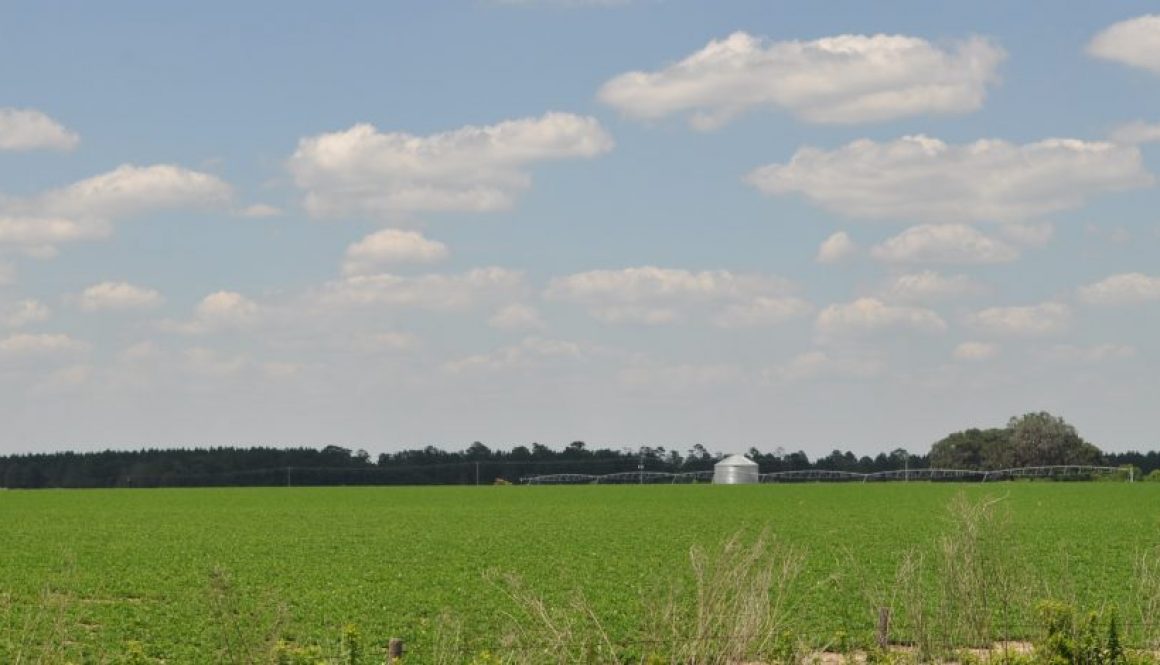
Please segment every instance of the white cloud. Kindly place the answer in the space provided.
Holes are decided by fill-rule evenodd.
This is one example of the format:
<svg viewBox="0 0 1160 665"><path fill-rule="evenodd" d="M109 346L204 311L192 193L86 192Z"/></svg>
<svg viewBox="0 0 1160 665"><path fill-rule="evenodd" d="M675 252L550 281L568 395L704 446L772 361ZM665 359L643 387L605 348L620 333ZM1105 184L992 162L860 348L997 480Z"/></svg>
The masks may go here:
<svg viewBox="0 0 1160 665"><path fill-rule="evenodd" d="M498 310L487 322L490 327L502 330L526 330L541 329L545 326L536 307L520 303L513 303Z"/></svg>
<svg viewBox="0 0 1160 665"><path fill-rule="evenodd" d="M145 340L134 344L127 347L118 354L118 358L122 361L130 363L139 363L157 360L162 356L162 352L156 343L150 340Z"/></svg>
<svg viewBox="0 0 1160 665"><path fill-rule="evenodd" d="M94 372L91 366L82 364L64 367L53 371L32 386L31 393L41 396L66 393L74 391L90 382Z"/></svg>
<svg viewBox="0 0 1160 665"><path fill-rule="evenodd" d="M181 356L182 366L189 373L209 377L227 377L238 373L249 365L248 361L242 354L226 355L211 349L200 347L194 347L184 351Z"/></svg>
<svg viewBox="0 0 1160 665"><path fill-rule="evenodd" d="M1008 245L984 235L972 227L964 224L921 224L907 229L901 233L871 248L871 255L878 260L891 263L978 264L987 264L1014 261L1018 256L1018 252Z"/></svg>
<svg viewBox="0 0 1160 665"><path fill-rule="evenodd" d="M563 113L548 113L540 117L511 120L484 127L468 126L448 132L421 137L399 132L383 133L370 124L358 124L345 131L302 138L288 164L296 184L306 192L305 206L313 216L394 215L422 211L483 211L510 208L517 194L531 184L525 169L536 162L575 157L592 157L612 150L613 140L595 118Z"/></svg>
<svg viewBox="0 0 1160 665"><path fill-rule="evenodd" d="M628 388L654 391L679 392L702 388L712 388L740 382L744 379L742 370L734 365L720 363L698 364L689 363L667 364L637 360L617 372L617 379L620 384Z"/></svg>
<svg viewBox="0 0 1160 665"><path fill-rule="evenodd" d="M421 345L421 340L415 335L410 333L394 331L384 331L386 332L364 333L356 335L354 341L354 346L362 351L375 353L384 352L397 352L411 350Z"/></svg>
<svg viewBox="0 0 1160 665"><path fill-rule="evenodd" d="M480 354L449 362L444 365L445 370L456 373L473 370L498 370L514 368L530 368L540 366L546 362L564 360L577 360L583 357L584 353L580 345L569 341L546 339L532 336L526 338L516 345L507 346L488 354Z"/></svg>
<svg viewBox="0 0 1160 665"><path fill-rule="evenodd" d="M738 274L723 270L693 272L686 270L646 266L612 270L594 270L552 279L544 294L547 298L586 305L592 315L607 322L629 322L653 324L671 323L682 319L689 307L728 303L753 305L756 298L781 297L792 288L788 281L778 277L754 274Z"/></svg>
<svg viewBox="0 0 1160 665"><path fill-rule="evenodd" d="M449 253L447 247L441 242L430 240L416 232L391 229L385 229L369 235L347 248L343 268L344 274L351 275L372 273L384 265L396 263L428 263L440 261L446 258Z"/></svg>
<svg viewBox="0 0 1160 665"><path fill-rule="evenodd" d="M807 122L850 123L881 121L924 113L965 113L982 107L988 85L997 80L996 70L1006 53L987 39L974 37L942 49L921 38L896 35L841 35L810 41L769 42L740 31L722 39L714 41L680 61L656 72L633 71L617 76L602 86L598 99L631 116L643 119L655 119L678 113L689 114L689 123L698 129L713 129L749 110L762 107L785 109Z"/></svg>
<svg viewBox="0 0 1160 665"><path fill-rule="evenodd" d="M37 356L49 356L82 352L90 348L87 343L77 340L65 334L50 334L44 333L34 334L22 333L0 338L0 358L7 358Z"/></svg>
<svg viewBox="0 0 1160 665"><path fill-rule="evenodd" d="M969 361L979 361L988 360L995 357L998 353L999 349L997 345L989 343L973 341L968 341L960 344L955 347L952 353L953 357L958 360Z"/></svg>
<svg viewBox="0 0 1160 665"><path fill-rule="evenodd" d="M26 216L10 216L0 213L0 245L13 245L35 251L39 249L50 248L57 244L103 238L111 233L112 227L103 220L76 220L61 218Z"/></svg>
<svg viewBox="0 0 1160 665"><path fill-rule="evenodd" d="M966 275L943 275L933 271L897 275L889 279L881 292L881 298L893 302L918 303L948 300L985 293L986 289L981 283Z"/></svg>
<svg viewBox="0 0 1160 665"><path fill-rule="evenodd" d="M14 328L23 327L33 323L41 322L47 320L50 315L50 309L42 303L33 299L23 299L0 309L0 319L6 327Z"/></svg>
<svg viewBox="0 0 1160 665"><path fill-rule="evenodd" d="M140 309L155 308L163 303L164 299L158 291L149 288L137 286L124 282L105 281L88 287L80 294L77 301L80 308L85 311Z"/></svg>
<svg viewBox="0 0 1160 665"><path fill-rule="evenodd" d="M1128 345L1104 344L1089 346L1079 346L1064 344L1059 344L1036 353L1041 359L1050 362L1069 364L1094 364L1111 360L1134 358L1137 353L1136 348Z"/></svg>
<svg viewBox="0 0 1160 665"><path fill-rule="evenodd" d="M225 203L231 197L231 187L217 177L171 165L157 165L142 167L123 165L114 170L31 198L6 200L0 203L0 245L15 245L31 255L42 259L55 256L55 244L102 238L111 234L113 220L176 208L213 206Z"/></svg>
<svg viewBox="0 0 1160 665"><path fill-rule="evenodd" d="M1007 223L999 226L999 232L1012 242L1027 247L1044 247L1054 236L1055 228L1050 222L1039 222L1037 223Z"/></svg>
<svg viewBox="0 0 1160 665"><path fill-rule="evenodd" d="M246 325L256 317L258 312L258 306L251 300L236 292L226 291L219 291L206 296L198 305L195 311L195 315L198 321L202 321L215 327L226 327Z"/></svg>
<svg viewBox="0 0 1160 665"><path fill-rule="evenodd" d="M878 375L885 371L887 365L880 359L871 357L835 356L821 350L815 350L796 355L784 365L767 370L764 374L767 381L776 382L792 382L817 378L870 378Z"/></svg>
<svg viewBox="0 0 1160 665"><path fill-rule="evenodd" d="M723 328L735 328L758 327L776 325L811 313L814 309L811 304L799 298L791 297L756 297L747 301L728 305L712 319L713 325Z"/></svg>
<svg viewBox="0 0 1160 665"><path fill-rule="evenodd" d="M1160 123L1148 123L1138 120L1117 127L1110 133L1110 139L1118 143L1133 145L1160 141Z"/></svg>
<svg viewBox="0 0 1160 665"><path fill-rule="evenodd" d="M256 303L239 293L225 290L209 294L201 300L195 308L192 320L182 322L164 321L159 326L164 330L182 334L199 335L246 328L255 324L260 316L260 308Z"/></svg>
<svg viewBox="0 0 1160 665"><path fill-rule="evenodd" d="M1136 272L1112 275L1100 281L1078 289L1078 296L1084 303L1109 305L1124 304L1133 304L1160 300L1160 277L1151 276Z"/></svg>
<svg viewBox="0 0 1160 665"><path fill-rule="evenodd" d="M390 274L356 275L326 284L316 297L325 305L351 306L387 306L416 307L439 310L460 309L518 299L525 295L527 289L522 272L499 267L477 268L462 274L432 274L409 277Z"/></svg>
<svg viewBox="0 0 1160 665"><path fill-rule="evenodd" d="M946 330L947 326L944 320L931 310L917 307L889 305L876 298L860 298L852 302L829 305L819 313L815 322L815 328L823 339L865 334L888 330L908 329L928 333L940 333Z"/></svg>
<svg viewBox="0 0 1160 665"><path fill-rule="evenodd" d="M10 264L4 263L0 263L0 287L4 286L8 286L14 283L16 278L16 269Z"/></svg>
<svg viewBox="0 0 1160 665"><path fill-rule="evenodd" d="M254 219L268 218L280 216L285 213L279 208L270 204L260 203L255 203L238 210L236 214L243 217Z"/></svg>
<svg viewBox="0 0 1160 665"><path fill-rule="evenodd" d="M216 176L168 164L141 166L125 164L113 170L43 194L30 200L14 203L12 207L18 210L28 210L39 217L60 217L77 220L92 219L119 219L175 208L216 206L228 202L232 194L231 187Z"/></svg>
<svg viewBox="0 0 1160 665"><path fill-rule="evenodd" d="M978 330L997 335L1022 336L1039 336L1060 333L1069 326L1072 318L1071 308L1065 304L1049 302L1037 305L1027 306L997 307L988 308L975 313L968 318L969 323Z"/></svg>
<svg viewBox="0 0 1160 665"><path fill-rule="evenodd" d="M13 151L24 151L42 149L47 149L64 151L71 150L79 143L79 137L42 112L31 109L0 108L0 150Z"/></svg>
<svg viewBox="0 0 1160 665"><path fill-rule="evenodd" d="M1145 15L1116 23L1095 35L1087 47L1088 53L1096 57L1147 70L1160 75L1160 15Z"/></svg>
<svg viewBox="0 0 1160 665"><path fill-rule="evenodd" d="M1073 139L1051 139L1020 145L992 139L961 145L949 145L937 139L919 135L880 143L865 138L831 151L810 147L799 149L788 163L767 165L751 172L746 180L765 194L776 195L799 193L823 208L853 218L949 222L986 220L1013 222L1079 206L1097 194L1151 185L1154 179L1145 169L1138 148L1106 142L1089 142Z"/></svg>
<svg viewBox="0 0 1160 665"><path fill-rule="evenodd" d="M857 254L858 247L846 232L842 231L833 234L824 240L819 247L815 260L820 263L832 264L840 262Z"/></svg>

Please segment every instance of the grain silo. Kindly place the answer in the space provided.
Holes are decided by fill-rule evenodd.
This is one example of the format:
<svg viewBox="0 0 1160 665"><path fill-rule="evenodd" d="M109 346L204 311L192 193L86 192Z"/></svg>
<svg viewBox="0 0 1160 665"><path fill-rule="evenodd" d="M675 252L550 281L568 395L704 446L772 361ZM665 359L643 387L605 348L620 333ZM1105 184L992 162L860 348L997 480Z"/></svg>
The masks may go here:
<svg viewBox="0 0 1160 665"><path fill-rule="evenodd" d="M713 484L754 484L759 482L758 464L743 455L736 454L727 457L716 463L714 467Z"/></svg>

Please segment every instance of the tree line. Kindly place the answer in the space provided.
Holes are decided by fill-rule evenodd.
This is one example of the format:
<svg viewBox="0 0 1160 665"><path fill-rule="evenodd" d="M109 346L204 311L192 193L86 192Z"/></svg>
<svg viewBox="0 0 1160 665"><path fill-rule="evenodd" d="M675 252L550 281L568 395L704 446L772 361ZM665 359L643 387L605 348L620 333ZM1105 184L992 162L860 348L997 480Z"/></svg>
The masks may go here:
<svg viewBox="0 0 1160 665"><path fill-rule="evenodd" d="M478 441L461 450L447 450L433 446L381 454L374 458L364 450L332 445L319 448L226 447L121 451L36 453L0 457L0 488L58 488L231 486L475 484L516 483L529 476L564 473L598 475L640 470L676 473L710 470L723 455L698 444L684 451L662 447L594 448L578 440L559 450L537 443L496 450ZM1034 413L1012 419L1005 428L969 429L949 435L933 445L929 454L919 455L900 448L870 456L834 449L830 454L811 460L805 452L763 451L751 447L746 453L764 473L807 470L831 470L864 473L928 467L989 470L1012 467L1069 464L1118 466L1132 464L1146 474L1160 468L1160 452L1104 453L1083 439L1063 419L1046 413Z"/></svg>

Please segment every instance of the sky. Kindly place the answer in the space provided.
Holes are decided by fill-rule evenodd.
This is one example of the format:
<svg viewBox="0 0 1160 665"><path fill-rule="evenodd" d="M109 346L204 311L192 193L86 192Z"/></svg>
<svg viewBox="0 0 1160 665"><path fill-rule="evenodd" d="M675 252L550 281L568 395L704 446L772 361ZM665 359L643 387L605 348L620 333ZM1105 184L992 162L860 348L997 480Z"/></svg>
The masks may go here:
<svg viewBox="0 0 1160 665"><path fill-rule="evenodd" d="M496 0L312 3L15 2L0 22L0 265L0 453L212 445L345 446L375 453L431 445L458 450L477 440L495 448L586 440L591 446L785 450L870 454L902 447L919 453L953 430L1004 425L1011 416L1046 409L1107 451L1160 447L1160 180L1160 17L1153 2L698 2L675 0Z"/></svg>

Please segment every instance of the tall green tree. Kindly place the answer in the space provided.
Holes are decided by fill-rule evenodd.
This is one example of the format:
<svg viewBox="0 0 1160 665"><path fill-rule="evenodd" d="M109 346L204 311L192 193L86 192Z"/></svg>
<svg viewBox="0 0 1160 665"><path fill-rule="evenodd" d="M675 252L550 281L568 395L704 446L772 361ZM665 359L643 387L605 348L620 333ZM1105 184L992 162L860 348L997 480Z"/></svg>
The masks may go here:
<svg viewBox="0 0 1160 665"><path fill-rule="evenodd" d="M1102 455L1099 449L1079 436L1074 427L1059 417L1046 412L1039 412L1011 418L1007 428L1010 433L1013 460L1016 466L1064 465L1069 464L1092 465L1100 463Z"/></svg>

